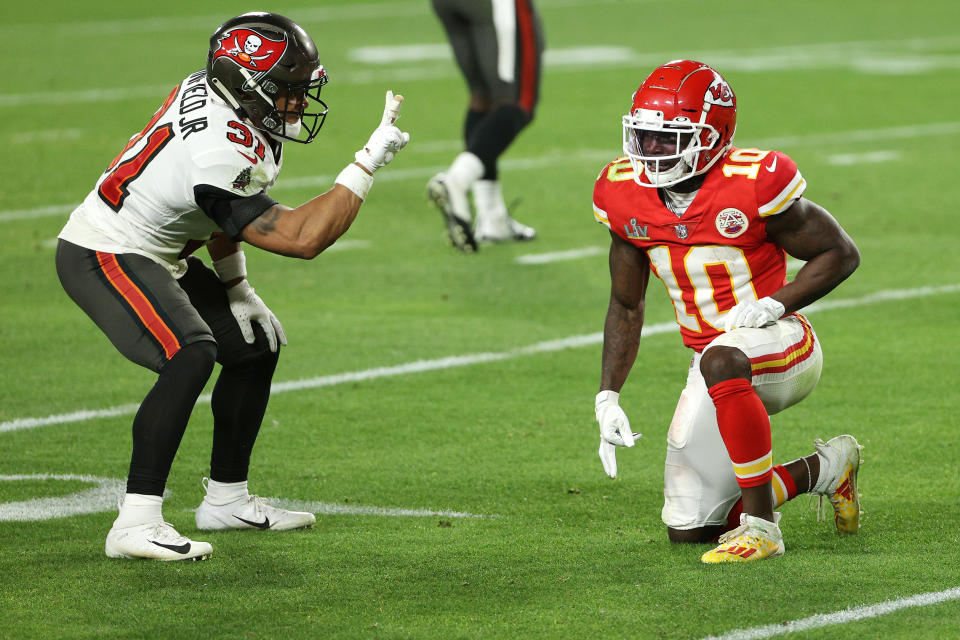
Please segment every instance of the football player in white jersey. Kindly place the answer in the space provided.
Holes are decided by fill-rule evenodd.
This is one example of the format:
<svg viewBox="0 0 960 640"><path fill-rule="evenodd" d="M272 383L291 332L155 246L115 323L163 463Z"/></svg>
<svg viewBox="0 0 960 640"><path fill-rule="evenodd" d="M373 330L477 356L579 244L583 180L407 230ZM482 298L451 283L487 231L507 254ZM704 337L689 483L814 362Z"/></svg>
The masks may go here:
<svg viewBox="0 0 960 640"><path fill-rule="evenodd" d="M214 427L209 479L202 479L206 493L196 512L196 528L203 530L242 529L280 530L310 527L315 515L276 508L247 490L250 456L268 401L272 377L285 336L281 324L248 283L242 241L280 255L311 259L335 242L350 226L373 183L374 172L389 163L410 139L395 124L403 98L388 91L382 121L330 190L293 209L279 204L266 194L280 173L284 142L310 143L321 128L328 110L318 94L328 80L313 40L299 25L279 14L256 12L225 21L211 36L206 68L187 77L111 163L60 233L56 260L58 275L68 295L84 310L125 357L160 374L133 421L133 448L126 493L105 542L108 557L203 560L213 552L210 544L183 537L162 516L164 486L193 406L218 361L222 366L211 399ZM212 270L191 253L204 245L210 254Z"/></svg>
<svg viewBox="0 0 960 640"><path fill-rule="evenodd" d="M770 416L800 401L818 384L822 361L820 343L808 321L796 311L827 294L857 268L860 256L854 243L827 210L803 197L806 182L793 161L783 152L735 148L732 143L736 122L736 98L728 83L711 67L691 60L675 60L655 69L634 94L630 112L623 117L623 157L606 166L595 183L593 205L595 219L610 229L611 295L605 323L600 390L594 405L601 432L600 457L607 475L617 476L616 446L634 446L635 437L618 397L636 358L644 315L646 289L651 272L662 280L672 300L684 342L695 353L668 433L662 518L674 542L708 542L720 535L720 545L701 556L706 563L755 561L785 552L775 507L806 491L829 498L840 534L857 533L860 515L856 484L861 447L850 434L815 444L815 453L784 465L773 465ZM807 261L792 281L786 281L786 254Z"/></svg>

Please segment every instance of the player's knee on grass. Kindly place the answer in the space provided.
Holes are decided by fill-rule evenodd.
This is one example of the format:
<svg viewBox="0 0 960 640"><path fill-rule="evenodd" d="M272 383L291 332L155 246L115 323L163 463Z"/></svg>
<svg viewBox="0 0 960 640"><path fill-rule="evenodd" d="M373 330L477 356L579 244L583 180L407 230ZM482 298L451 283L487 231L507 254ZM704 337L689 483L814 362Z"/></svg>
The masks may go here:
<svg viewBox="0 0 960 640"><path fill-rule="evenodd" d="M713 542L722 533L725 527L721 526L708 526L692 529L684 530L667 527L667 531L669 540L674 543L704 543Z"/></svg>

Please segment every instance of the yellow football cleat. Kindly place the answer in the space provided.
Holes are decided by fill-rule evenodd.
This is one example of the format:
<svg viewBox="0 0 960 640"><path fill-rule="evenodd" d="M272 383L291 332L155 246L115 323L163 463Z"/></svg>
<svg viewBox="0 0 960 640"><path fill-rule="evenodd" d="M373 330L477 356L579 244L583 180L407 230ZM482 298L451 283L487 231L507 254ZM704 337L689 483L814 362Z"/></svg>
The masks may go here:
<svg viewBox="0 0 960 640"><path fill-rule="evenodd" d="M824 476L824 482L817 481L817 493L828 498L834 510L834 518L837 530L843 536L857 533L860 526L860 497L857 485L857 475L861 460L862 447L852 435L840 435L824 443L821 439L815 441L816 452L821 455L821 473L827 472L830 476ZM822 462L825 458L830 466L824 470Z"/></svg>
<svg viewBox="0 0 960 640"><path fill-rule="evenodd" d="M702 555L701 559L703 563L714 564L736 562L749 562L782 555L785 549L781 532L777 523L781 514L775 513L776 522L770 522L764 519L744 514L740 516L740 526L720 536L718 547Z"/></svg>

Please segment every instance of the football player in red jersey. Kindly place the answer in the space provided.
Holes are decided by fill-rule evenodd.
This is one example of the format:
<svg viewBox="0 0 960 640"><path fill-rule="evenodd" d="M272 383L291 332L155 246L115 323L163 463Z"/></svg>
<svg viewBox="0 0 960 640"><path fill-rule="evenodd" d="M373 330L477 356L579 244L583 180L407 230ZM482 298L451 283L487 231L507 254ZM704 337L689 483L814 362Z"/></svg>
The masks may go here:
<svg viewBox="0 0 960 640"><path fill-rule="evenodd" d="M168 560L203 559L212 554L211 544L182 536L163 519L162 504L167 477L193 407L218 361L222 366L210 400L214 424L209 480L202 480L207 493L194 514L198 530L246 529L281 530L309 527L315 515L278 508L248 492L247 479L251 454L265 411L281 346L287 344L281 324L249 284L241 241L273 253L311 260L349 229L372 185L374 172L389 163L410 138L394 125L403 98L388 91L382 121L328 191L295 208L285 207L266 195L282 168L284 142L311 143L324 121L327 109L319 93L328 80L314 41L297 23L276 13L254 12L229 19L211 35L206 68L188 76L178 85L140 133L133 136L72 215L59 236L56 264L62 286L127 359L158 373L158 381L141 404L133 423L133 448L126 489L118 516L105 539L107 557ZM191 253L206 244L213 269Z"/></svg>
<svg viewBox="0 0 960 640"><path fill-rule="evenodd" d="M646 289L651 271L663 282L672 301L684 343L695 352L668 434L662 519L673 542L708 542L720 535L719 546L701 556L705 563L754 561L785 552L776 507L803 492L829 497L841 535L859 530L859 498L856 486L861 447L851 435L841 435L827 442L815 441L815 453L784 465L773 465L769 416L804 399L818 383L822 364L821 346L809 322L797 311L831 291L857 268L860 256L854 242L824 208L803 197L806 182L793 161L781 152L733 147L736 124L736 98L729 84L712 67L690 60L676 60L658 67L635 91L630 112L623 117L624 156L605 167L594 184L593 207L596 220L610 229L611 295L604 328L600 390L594 405L601 432L600 457L607 475L617 477L616 446L633 446L637 437L619 403L619 394L636 358L643 323ZM806 262L791 282L786 277L786 255Z"/></svg>

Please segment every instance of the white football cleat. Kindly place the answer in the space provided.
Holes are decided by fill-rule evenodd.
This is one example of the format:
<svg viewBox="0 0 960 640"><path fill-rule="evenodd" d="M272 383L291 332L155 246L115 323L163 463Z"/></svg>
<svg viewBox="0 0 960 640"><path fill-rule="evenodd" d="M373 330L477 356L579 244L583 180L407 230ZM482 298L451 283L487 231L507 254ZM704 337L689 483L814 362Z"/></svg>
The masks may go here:
<svg viewBox="0 0 960 640"><path fill-rule="evenodd" d="M820 476L812 493L828 498L834 510L834 519L838 532L843 536L857 533L860 526L860 497L857 485L857 475L861 460L862 447L852 435L840 435L826 442L820 439L815 440L815 448L821 459ZM823 463L824 459L828 464L825 469Z"/></svg>
<svg viewBox="0 0 960 640"><path fill-rule="evenodd" d="M477 251L477 244L471 226L471 211L466 189L459 187L444 173L438 173L427 183L427 194L429 199L440 211L446 223L448 237L452 245L457 249L466 253L471 253Z"/></svg>
<svg viewBox="0 0 960 640"><path fill-rule="evenodd" d="M206 496L196 511L195 519L197 528L201 530L230 530L235 529L286 530L312 527L316 520L314 513L291 511L269 505L261 496L251 495L244 498L222 505L211 504Z"/></svg>
<svg viewBox="0 0 960 640"><path fill-rule="evenodd" d="M478 219L474 235L477 242L493 242L526 241L533 240L536 236L536 230L515 220L507 214L503 216L492 219L478 214Z"/></svg>
<svg viewBox="0 0 960 640"><path fill-rule="evenodd" d="M198 561L207 559L212 553L212 547L209 543L190 540L180 534L168 523L162 521L122 528L113 527L108 533L105 544L105 553L109 558L150 559L165 561L192 560Z"/></svg>

